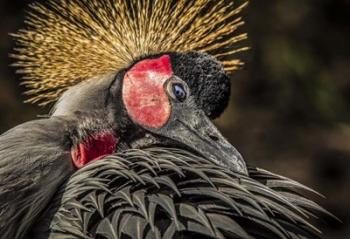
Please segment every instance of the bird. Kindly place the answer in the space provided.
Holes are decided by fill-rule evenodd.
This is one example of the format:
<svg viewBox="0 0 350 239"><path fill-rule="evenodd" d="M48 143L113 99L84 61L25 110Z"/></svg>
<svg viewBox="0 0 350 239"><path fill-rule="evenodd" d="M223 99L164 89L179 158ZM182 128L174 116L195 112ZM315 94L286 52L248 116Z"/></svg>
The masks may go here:
<svg viewBox="0 0 350 239"><path fill-rule="evenodd" d="M227 141L212 121L221 115L228 105L231 89L229 74L244 65L235 55L249 48L237 45L248 37L245 33L236 35L237 29L245 23L238 15L248 5L246 1L237 6L236 2L221 0L217 1L105 0L54 0L44 3L33 3L26 20L27 27L13 34L17 44L12 56L27 88L28 102L42 105L55 104L46 118L22 124L0 135L0 234L2 238L144 238L150 231L150 237L177 238L253 238L269 238L273 235L283 238L318 237L319 231L307 221L314 211L327 214L326 210L292 190L309 189L289 179L255 168L249 168L238 150ZM125 219L117 218L124 210L129 216ZM141 212L144 217L134 217ZM160 204L163 210L156 210Z"/></svg>

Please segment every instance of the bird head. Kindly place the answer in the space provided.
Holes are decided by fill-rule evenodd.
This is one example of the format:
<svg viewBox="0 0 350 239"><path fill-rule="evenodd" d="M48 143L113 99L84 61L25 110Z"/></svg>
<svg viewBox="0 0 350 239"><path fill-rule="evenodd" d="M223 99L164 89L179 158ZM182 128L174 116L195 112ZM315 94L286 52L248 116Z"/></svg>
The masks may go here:
<svg viewBox="0 0 350 239"><path fill-rule="evenodd" d="M135 148L145 148L157 145L161 146L182 147L200 154L219 164L241 173L247 173L244 160L240 154L222 135L211 120L217 118L224 110L228 104L230 93L230 81L224 70L223 66L212 56L194 52L187 53L166 53L140 59L127 68L120 71L116 74L84 82L69 89L60 99L54 109L53 116L58 116L74 114L86 114L98 112L99 117L106 119L113 130L113 135L99 132L93 139L85 140L83 147L74 147L79 150L74 152L75 165L81 167L92 160L116 150ZM94 148L93 152L87 149ZM96 152L96 148L102 151Z"/></svg>
<svg viewBox="0 0 350 239"><path fill-rule="evenodd" d="M98 126L83 130L88 133L74 144L72 154L74 164L79 168L92 161L114 152L129 148L144 148L153 145L180 146L196 152L220 164L242 173L247 173L244 161L239 153L220 133L211 121L220 115L227 106L230 92L230 83L227 74L240 67L243 63L232 55L248 48L235 45L248 37L244 32L236 36L236 31L243 23L242 18L236 16L248 5L245 0L239 5L234 1L167 1L137 0L133 1L115 0L100 1L96 0L54 0L49 3L36 3L31 6L31 13L27 19L27 28L12 35L16 38L18 46L13 55L17 60L16 65L24 76L24 84L29 88L30 102L43 105L58 100L51 116L56 116L77 114L83 117L90 114L106 120L112 129L103 129L101 134Z"/></svg>

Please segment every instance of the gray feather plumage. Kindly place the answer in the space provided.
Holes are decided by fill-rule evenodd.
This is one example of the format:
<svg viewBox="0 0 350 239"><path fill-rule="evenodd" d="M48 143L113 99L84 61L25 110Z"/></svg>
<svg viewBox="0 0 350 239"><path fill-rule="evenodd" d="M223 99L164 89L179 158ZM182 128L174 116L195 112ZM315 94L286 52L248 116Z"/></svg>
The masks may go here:
<svg viewBox="0 0 350 239"><path fill-rule="evenodd" d="M98 113L87 115L78 112L70 116L54 117L28 122L18 126L12 129L0 136L0 238L8 238L15 239L24 237L42 211L47 207L50 201L63 182L72 175L75 170L72 164L71 153L71 148L76 145L84 139L97 132L111 131L111 126L108 122L107 117Z"/></svg>
<svg viewBox="0 0 350 239"><path fill-rule="evenodd" d="M158 148L141 150L131 150L108 157L103 160L89 165L72 176L62 189L57 193L54 201L44 214L33 232L33 238L105 238L109 239L122 238L319 238L321 232L309 223L313 215L327 213L324 209L302 196L301 192L310 190L297 182L261 169L249 168L249 177L228 170L222 167L214 165L209 161L182 150Z"/></svg>
<svg viewBox="0 0 350 239"><path fill-rule="evenodd" d="M65 148L66 144L66 134L64 133L69 127L69 122L61 118L54 118L29 122L16 127L7 132L0 137L0 230L1 238L22 238L37 216L48 203L61 183L73 172L73 168L69 159L69 151Z"/></svg>

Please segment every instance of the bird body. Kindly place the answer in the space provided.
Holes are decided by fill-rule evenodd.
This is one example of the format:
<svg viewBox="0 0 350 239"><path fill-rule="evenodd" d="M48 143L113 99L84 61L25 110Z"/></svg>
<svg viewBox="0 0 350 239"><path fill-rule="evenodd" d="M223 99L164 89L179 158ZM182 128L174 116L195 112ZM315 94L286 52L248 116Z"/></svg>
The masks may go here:
<svg viewBox="0 0 350 239"><path fill-rule="evenodd" d="M162 238L166 239L179 238L319 238L320 232L309 223L314 214L327 214L327 212L316 204L299 194L303 192L315 193L312 190L294 181L259 168L249 168L249 177L215 164L211 161L182 149L174 148L152 147L141 150L129 150L110 156L87 166L72 176L58 192L50 205L37 223L32 234L34 239L51 238L101 238L105 239L128 238Z"/></svg>

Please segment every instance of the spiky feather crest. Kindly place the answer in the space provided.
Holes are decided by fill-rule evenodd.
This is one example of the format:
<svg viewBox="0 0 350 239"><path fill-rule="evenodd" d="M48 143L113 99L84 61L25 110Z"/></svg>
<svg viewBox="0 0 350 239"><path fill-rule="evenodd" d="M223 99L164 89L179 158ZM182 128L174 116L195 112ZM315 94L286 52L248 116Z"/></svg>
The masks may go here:
<svg viewBox="0 0 350 239"><path fill-rule="evenodd" d="M240 48L234 45L247 38L247 34L234 35L237 29L244 24L241 17L236 17L248 3L246 1L238 6L235 1L217 0L219 1L199 0L194 1L188 0L90 0L54 0L49 4L36 3L31 5L31 10L26 19L27 28L13 34L18 45L13 56L17 61L14 66L19 67L19 73L23 74L23 83L29 90L25 93L31 97L27 102L37 103L45 105L56 100L67 88L92 77L118 71L141 57L167 52L182 52L193 51L206 52L215 56L221 61L228 72L235 70L243 63L239 60L234 58L235 53L246 50L246 47Z"/></svg>

